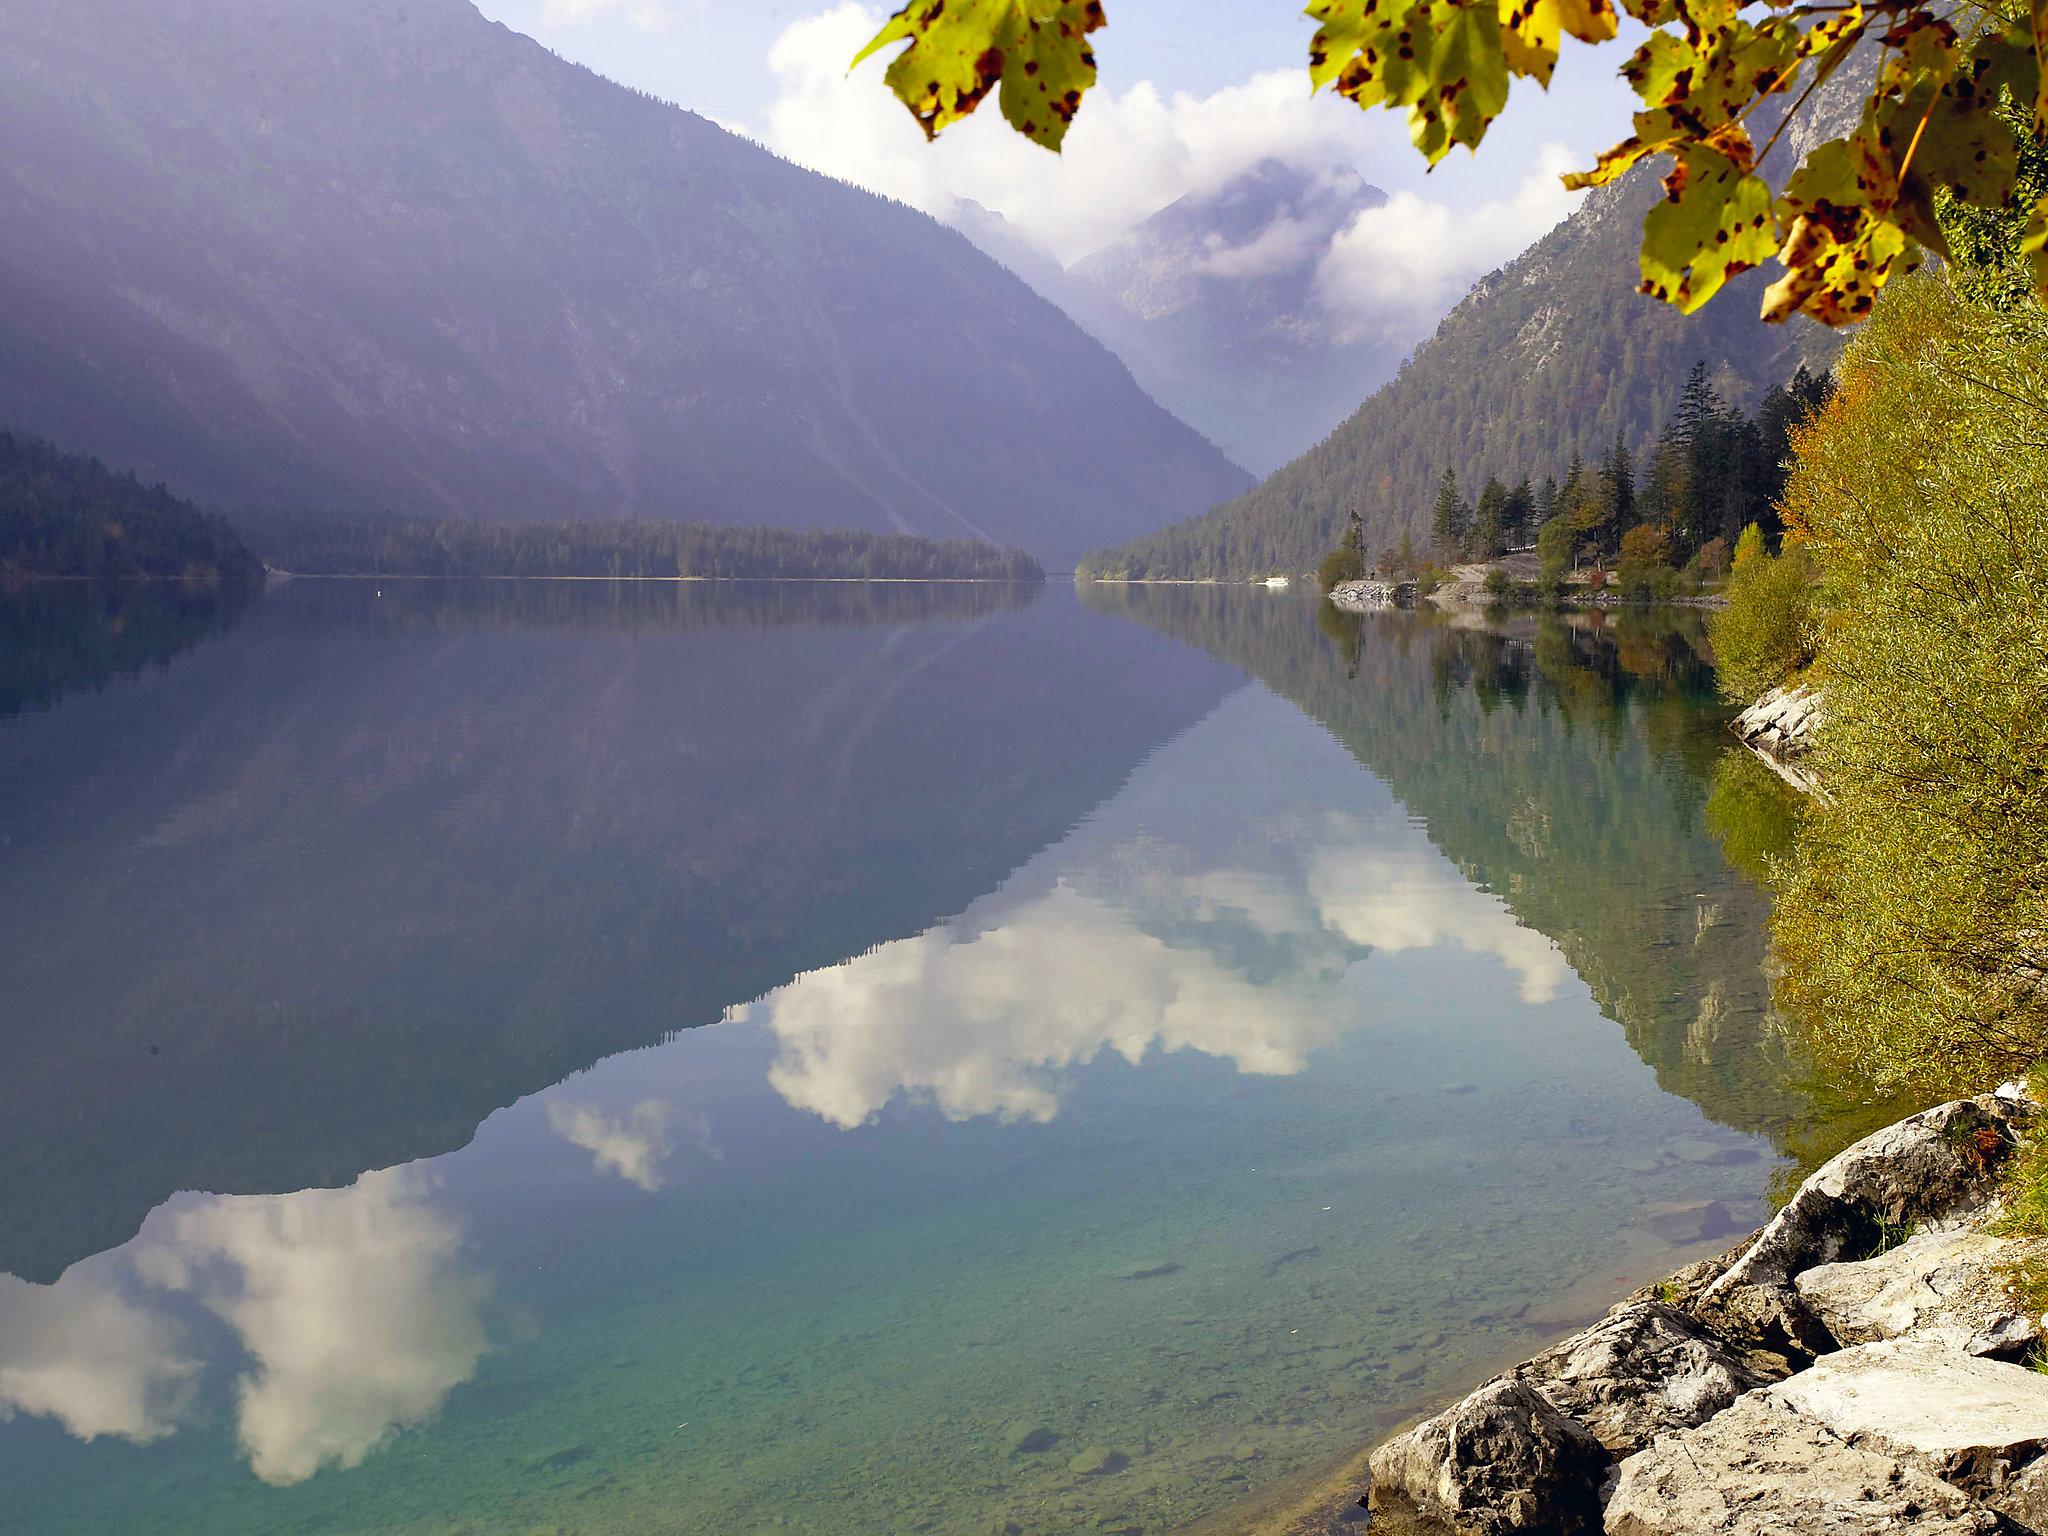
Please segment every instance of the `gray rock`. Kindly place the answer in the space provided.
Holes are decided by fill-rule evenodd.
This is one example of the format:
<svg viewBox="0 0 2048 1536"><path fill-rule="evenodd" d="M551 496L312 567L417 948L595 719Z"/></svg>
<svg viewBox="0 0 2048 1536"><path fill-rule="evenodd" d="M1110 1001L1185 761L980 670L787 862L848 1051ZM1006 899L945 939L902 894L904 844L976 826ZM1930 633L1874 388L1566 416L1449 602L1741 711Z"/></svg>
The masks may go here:
<svg viewBox="0 0 2048 1536"><path fill-rule="evenodd" d="M1853 1446L1916 1461L1938 1477L1992 1503L2048 1452L2048 1377L2020 1366L1963 1354L1950 1342L1910 1338L1860 1346L1824 1358L1808 1370L1766 1390L1770 1398L1825 1426Z"/></svg>
<svg viewBox="0 0 2048 1536"><path fill-rule="evenodd" d="M1011 1457L1040 1454L1050 1449L1061 1437L1049 1427L1029 1420L1018 1420L1006 1427L1003 1438L1006 1453Z"/></svg>
<svg viewBox="0 0 2048 1536"><path fill-rule="evenodd" d="M1516 1368L1513 1377L1540 1392L1551 1405L1591 1432L1612 1455L1625 1456L1641 1449L1661 1434L1698 1424L1769 1380L1678 1308L1656 1300L1631 1300L1614 1309L1604 1319Z"/></svg>
<svg viewBox="0 0 2048 1536"><path fill-rule="evenodd" d="M1750 1395L1697 1428L1669 1435L1623 1463L1604 1517L1607 1536L1904 1536L1989 1536L2000 1528L1999 1517L1962 1490L1919 1468L1847 1443L1832 1431L1773 1398L1771 1389Z"/></svg>
<svg viewBox="0 0 2048 1536"><path fill-rule="evenodd" d="M2012 1314L2007 1268L2015 1251L2013 1243L1978 1232L1955 1230L1922 1233L1872 1259L1819 1265L1797 1274L1793 1285L1800 1298L1839 1344L1855 1345L1897 1338L1908 1333L1939 1334L1960 1346L1980 1330Z"/></svg>
<svg viewBox="0 0 2048 1536"><path fill-rule="evenodd" d="M2041 1346L2043 1335L2040 1321L2033 1317L2010 1312L1983 1325L1964 1343L1964 1352L1973 1356L2019 1363Z"/></svg>
<svg viewBox="0 0 2048 1536"><path fill-rule="evenodd" d="M1343 610L1353 612L1369 612L1385 610L1401 604L1413 604L1417 588L1414 582L1399 582L1380 580L1354 580L1337 584L1328 594L1329 602Z"/></svg>
<svg viewBox="0 0 2048 1536"><path fill-rule="evenodd" d="M1941 1105L1886 1128L1846 1149L1811 1175L1750 1247L1694 1304L1698 1316L1714 1330L1795 1365L1834 1348L1836 1342L1793 1285L1795 1277L1810 1269L1878 1251L1890 1234L1930 1221L1950 1218L1989 1200L2017 1130L2037 1112L2027 1101L1988 1095Z"/></svg>
<svg viewBox="0 0 2048 1536"><path fill-rule="evenodd" d="M1370 1459L1374 1504L1404 1503L1426 1517L1445 1521L1474 1536L1495 1536L1507 1532L1555 1532L1562 1536L1598 1528L1598 1491L1610 1457L1593 1434L1562 1414L1531 1387L1505 1377L1488 1384L1452 1408L1383 1445Z"/></svg>
<svg viewBox="0 0 2048 1536"><path fill-rule="evenodd" d="M1121 1452L1112 1448L1097 1446L1089 1446L1071 1458L1068 1464L1069 1471L1079 1476L1090 1477L1107 1475L1121 1470L1128 1465L1128 1458Z"/></svg>

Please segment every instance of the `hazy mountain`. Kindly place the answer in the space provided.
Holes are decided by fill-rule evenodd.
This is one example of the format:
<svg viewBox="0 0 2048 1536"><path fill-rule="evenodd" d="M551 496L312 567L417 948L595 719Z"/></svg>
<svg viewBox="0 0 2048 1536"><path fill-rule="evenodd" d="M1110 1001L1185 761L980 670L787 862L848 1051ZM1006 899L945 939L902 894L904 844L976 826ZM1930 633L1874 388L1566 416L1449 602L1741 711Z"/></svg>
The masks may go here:
<svg viewBox="0 0 2048 1536"><path fill-rule="evenodd" d="M1767 272L1748 273L1689 318L1634 292L1642 216L1660 194L1661 166L1646 166L1589 195L1571 216L1510 263L1480 280L1399 372L1331 435L1250 492L1192 521L1090 557L1090 568L1141 575L1233 577L1307 569L1336 542L1350 507L1361 508L1374 550L1393 544L1404 526L1422 538L1437 484L1447 465L1475 492L1488 476L1560 476L1574 453L1596 460L1620 436L1641 455L1668 419L1690 367L1704 359L1724 400L1749 408L1766 388L1785 381L1800 362L1830 363L1844 338L1803 321L1767 327L1756 316ZM1845 68L1815 98L1813 115L1788 134L1787 167L1852 106L1856 85Z"/></svg>
<svg viewBox="0 0 2048 1536"><path fill-rule="evenodd" d="M16 0L0 73L0 419L208 501L539 518L617 516L981 534L1052 558L1155 527L1243 489L1245 480L1215 448L1144 396L1117 360L959 235L923 215L793 166L697 117L603 80L450 0Z"/></svg>
<svg viewBox="0 0 2048 1536"><path fill-rule="evenodd" d="M1260 473L1270 472L1323 437L1352 411L1360 398L1394 373L1402 348L1380 337L1345 338L1317 302L1316 275L1334 236L1386 196L1350 169L1311 171L1269 159L1210 193L1189 194L1066 270L1064 288L1049 295L1124 359L1148 391L1241 463Z"/></svg>

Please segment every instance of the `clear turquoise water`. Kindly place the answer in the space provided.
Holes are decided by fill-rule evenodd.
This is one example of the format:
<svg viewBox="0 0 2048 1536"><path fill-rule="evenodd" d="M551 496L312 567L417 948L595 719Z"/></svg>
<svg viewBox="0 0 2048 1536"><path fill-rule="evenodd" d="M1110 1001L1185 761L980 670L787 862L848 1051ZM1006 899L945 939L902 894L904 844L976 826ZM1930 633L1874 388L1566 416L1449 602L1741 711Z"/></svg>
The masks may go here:
<svg viewBox="0 0 2048 1536"><path fill-rule="evenodd" d="M886 609L785 589L376 589L290 588L226 623L190 622L158 661L104 644L104 614L47 613L11 629L15 674L56 678L0 726L0 967L17 978L0 1024L0 1527L20 1531L1165 1532L1313 1471L1383 1426L1760 1216L1781 1151L1817 1114L1764 995L1760 898L1722 863L1702 813L1722 737L1693 648L1671 633L1466 635L1407 619L1350 625L1263 591L896 597Z"/></svg>

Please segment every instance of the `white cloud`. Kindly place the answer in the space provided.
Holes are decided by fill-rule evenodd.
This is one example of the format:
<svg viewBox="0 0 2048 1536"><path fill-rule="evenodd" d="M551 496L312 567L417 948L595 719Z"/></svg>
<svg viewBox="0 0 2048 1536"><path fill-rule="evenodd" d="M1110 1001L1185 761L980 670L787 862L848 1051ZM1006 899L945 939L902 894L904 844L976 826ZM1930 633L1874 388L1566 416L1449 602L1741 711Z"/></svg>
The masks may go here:
<svg viewBox="0 0 2048 1536"><path fill-rule="evenodd" d="M1289 1075L1303 1071L1311 1053L1360 1020L1359 998L1340 987L1348 968L1367 953L1454 946L1498 960L1526 1003L1550 1000L1571 973L1560 951L1541 934L1522 926L1499 898L1476 889L1404 822L1334 812L1293 826L1267 847L1272 867L1222 866L1149 878L1146 859L1097 861L1089 890L1064 880L979 929L960 923L886 945L837 967L812 972L737 1013L771 1031L779 1046L768 1080L788 1102L842 1128L861 1125L898 1097L930 1103L950 1119L1050 1120L1060 1109L1065 1074L1111 1052L1136 1065L1151 1052L1189 1050L1229 1061L1246 1074Z"/></svg>
<svg viewBox="0 0 2048 1536"><path fill-rule="evenodd" d="M661 1189L664 1179L662 1168L672 1150L667 1130L674 1108L662 1100L648 1099L635 1104L621 1114L612 1114L592 1105L550 1101L547 1111L549 1126L570 1143L592 1153L598 1170L612 1172L639 1188L651 1192Z"/></svg>
<svg viewBox="0 0 2048 1536"><path fill-rule="evenodd" d="M188 1402L198 1364L185 1353L181 1332L171 1323L75 1268L48 1287L0 1274L0 1421L18 1412L55 1418L70 1434L89 1441L106 1434L145 1444L172 1433Z"/></svg>
<svg viewBox="0 0 2048 1536"><path fill-rule="evenodd" d="M1558 178L1574 166L1575 157L1561 144L1546 144L1512 195L1459 210L1408 191L1396 192L1381 206L1361 212L1332 242L1317 277L1319 300L1358 337L1410 341L1426 334L1478 278L1514 257L1567 216L1583 194L1565 192Z"/></svg>
<svg viewBox="0 0 2048 1536"><path fill-rule="evenodd" d="M1060 1107L1059 1073L1111 1051L1136 1064L1151 1050L1193 1050L1230 1060L1245 1073L1283 1075L1301 1071L1310 1050L1334 1037L1346 1018L1326 993L1342 963L1259 986L1203 950L1170 946L1103 902L1062 885L1007 915L1001 926L963 936L948 928L884 946L842 966L808 974L747 1010L745 1016L770 1028L781 1045L769 1081L791 1104L846 1128L862 1124L898 1095L929 1101L951 1120L990 1115L1009 1120L1049 1121Z"/></svg>
<svg viewBox="0 0 2048 1536"><path fill-rule="evenodd" d="M881 22L881 9L847 0L827 12L794 23L779 36L768 57L779 88L764 139L773 149L803 164L949 218L959 197L996 210L1034 244L1066 263L1099 247L1151 213L1190 192L1213 190L1266 158L1312 169L1356 164L1375 138L1374 120L1329 93L1312 96L1300 69L1267 71L1210 94L1162 93L1150 82L1136 81L1120 94L1103 85L1092 93L1058 157L1012 133L992 107L930 143L882 84L880 58L849 73L848 62Z"/></svg>
<svg viewBox="0 0 2048 1536"><path fill-rule="evenodd" d="M1518 977L1520 1000L1533 1005L1550 1001L1571 972L1560 950L1544 935L1519 923L1499 898L1472 887L1434 852L1394 852L1360 847L1330 849L1315 855L1307 870L1306 886L1324 924L1355 943L1389 954L1450 944L1497 959Z"/></svg>
<svg viewBox="0 0 2048 1536"><path fill-rule="evenodd" d="M280 1196L216 1197L173 1211L168 1238L149 1242L135 1256L137 1274L159 1286L190 1292L235 1330L253 1365L238 1381L237 1429L253 1471L266 1482L283 1486L303 1481L328 1463L353 1468L404 1429L432 1418L450 1391L470 1377L487 1344L479 1314L483 1287L459 1263L460 1233L454 1222L424 1202L415 1175L397 1169L365 1174L353 1187Z"/></svg>

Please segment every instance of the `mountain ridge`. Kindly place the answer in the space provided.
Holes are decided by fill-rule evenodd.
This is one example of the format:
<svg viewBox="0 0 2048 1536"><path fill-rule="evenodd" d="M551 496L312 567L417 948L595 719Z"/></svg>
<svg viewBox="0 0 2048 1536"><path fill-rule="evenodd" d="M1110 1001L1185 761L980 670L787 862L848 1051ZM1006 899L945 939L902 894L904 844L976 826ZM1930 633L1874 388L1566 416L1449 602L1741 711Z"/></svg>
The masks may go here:
<svg viewBox="0 0 2048 1536"><path fill-rule="evenodd" d="M1090 553L1080 570L1093 576L1228 579L1306 570L1338 542L1351 509L1361 512L1371 552L1390 549L1405 530L1424 548L1434 491L1447 466L1474 497L1489 474L1511 485L1523 474L1563 477L1573 455L1597 462L1619 437L1643 463L1696 361L1704 363L1723 402L1749 410L1766 390L1789 379L1799 366L1828 367L1846 338L1803 319L1769 327L1756 317L1766 272L1745 272L1701 310L1687 317L1634 291L1643 215L1661 195L1661 167L1645 164L1590 194L1572 214L1514 259L1478 280L1400 369L1327 437L1245 494L1153 535ZM1854 120L1875 54L1837 70L1786 133L1786 167ZM1759 115L1759 132L1771 128L1783 103Z"/></svg>
<svg viewBox="0 0 2048 1536"><path fill-rule="evenodd" d="M1244 488L1248 476L1141 391L1122 364L959 234L922 214L793 165L693 114L604 80L453 0L109 0L89 18L53 0L23 0L0 72L0 125L11 151L0 171L0 419L215 505L523 518L642 517L984 537L1058 560L1109 537L1130 537Z"/></svg>

